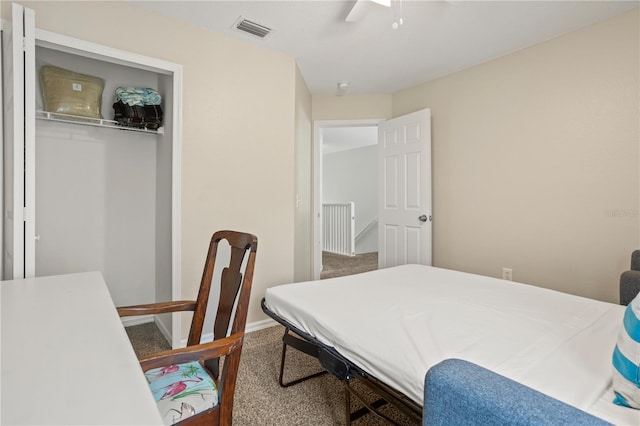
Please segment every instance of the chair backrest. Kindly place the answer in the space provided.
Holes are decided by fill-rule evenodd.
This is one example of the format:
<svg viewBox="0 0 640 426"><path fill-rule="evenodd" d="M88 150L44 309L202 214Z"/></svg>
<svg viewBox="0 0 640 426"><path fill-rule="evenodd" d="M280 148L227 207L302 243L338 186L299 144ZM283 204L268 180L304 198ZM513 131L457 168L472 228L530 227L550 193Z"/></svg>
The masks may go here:
<svg viewBox="0 0 640 426"><path fill-rule="evenodd" d="M192 321L187 346L198 344L201 339L217 257L219 243L224 239L228 242L231 252L228 265L223 268L220 280L220 297L214 327L214 339L218 339L226 336L233 308L237 298L237 306L234 321L230 332L234 333L243 330L246 324L247 311L253 275L257 245L257 239L255 235L233 231L217 231L211 238ZM248 252L249 257L243 265L244 259Z"/></svg>
<svg viewBox="0 0 640 426"><path fill-rule="evenodd" d="M250 293L251 289L257 248L257 238L251 234L232 231L218 231L212 235L204 268L200 287L192 320L187 346L194 345L200 343L216 263L219 243L224 240L229 244L230 250L229 262L222 270L220 278L220 296L214 326L214 340L226 337L234 307L236 305L235 314L229 335L244 330L246 323ZM217 378L218 374L218 360L211 362L205 364Z"/></svg>

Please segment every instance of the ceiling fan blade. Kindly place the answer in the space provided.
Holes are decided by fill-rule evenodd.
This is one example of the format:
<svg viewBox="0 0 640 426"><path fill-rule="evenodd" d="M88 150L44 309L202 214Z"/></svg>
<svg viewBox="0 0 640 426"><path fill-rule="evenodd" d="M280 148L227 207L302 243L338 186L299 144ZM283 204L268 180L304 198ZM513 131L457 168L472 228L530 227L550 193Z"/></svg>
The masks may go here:
<svg viewBox="0 0 640 426"><path fill-rule="evenodd" d="M348 14L345 19L346 22L356 22L360 20L370 9L372 5L376 4L388 7L391 5L391 0L356 0L353 6Z"/></svg>

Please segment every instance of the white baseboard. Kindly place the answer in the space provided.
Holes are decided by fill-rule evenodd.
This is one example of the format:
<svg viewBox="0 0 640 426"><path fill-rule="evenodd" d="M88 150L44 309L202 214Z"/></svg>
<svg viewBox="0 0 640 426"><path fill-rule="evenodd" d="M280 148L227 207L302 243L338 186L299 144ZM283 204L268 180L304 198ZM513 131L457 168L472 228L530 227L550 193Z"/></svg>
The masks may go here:
<svg viewBox="0 0 640 426"><path fill-rule="evenodd" d="M154 322L154 315L141 315L143 316L120 317L122 324L126 327L132 326L139 325L151 322Z"/></svg>
<svg viewBox="0 0 640 426"><path fill-rule="evenodd" d="M172 342L171 335L171 331L168 329L166 327L155 315L154 317L155 323L158 328L168 342Z"/></svg>
<svg viewBox="0 0 640 426"><path fill-rule="evenodd" d="M248 333L260 330L274 326L278 324L275 320L271 319L266 319L264 320L258 321L250 323L245 326L245 333ZM213 341L213 333L207 333L202 335L201 343L204 343ZM181 339L181 347L185 347L188 339Z"/></svg>
<svg viewBox="0 0 640 426"><path fill-rule="evenodd" d="M121 320L124 326L126 327L144 324L146 323L155 322L158 328L168 341L171 341L171 334L161 321L155 319L155 315L145 315L143 316L122 317ZM272 319L266 319L264 320L248 323L245 328L245 333L257 331L277 325L279 324ZM202 335L201 342L211 342L213 339L213 333L207 333ZM185 347L187 342L187 338L181 340L180 347Z"/></svg>
<svg viewBox="0 0 640 426"><path fill-rule="evenodd" d="M169 342L171 342L171 334L169 330L165 327L163 323L156 318L156 315L145 315L141 316L123 317L122 316L121 321L124 327L128 327L138 325L154 322L160 331ZM186 344L186 340L185 338L183 347Z"/></svg>
<svg viewBox="0 0 640 426"><path fill-rule="evenodd" d="M274 326L279 324L274 320L272 319L267 319L259 321L258 321L247 324L245 328L245 332L247 333L256 331L260 330Z"/></svg>

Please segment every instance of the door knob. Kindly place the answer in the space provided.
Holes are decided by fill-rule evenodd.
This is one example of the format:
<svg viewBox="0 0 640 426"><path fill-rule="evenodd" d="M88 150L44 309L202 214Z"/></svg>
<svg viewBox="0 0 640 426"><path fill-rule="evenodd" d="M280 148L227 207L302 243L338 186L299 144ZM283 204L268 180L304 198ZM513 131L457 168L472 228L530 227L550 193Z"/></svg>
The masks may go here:
<svg viewBox="0 0 640 426"><path fill-rule="evenodd" d="M418 217L419 221L424 222L426 222L428 218L427 217L426 215L422 215Z"/></svg>

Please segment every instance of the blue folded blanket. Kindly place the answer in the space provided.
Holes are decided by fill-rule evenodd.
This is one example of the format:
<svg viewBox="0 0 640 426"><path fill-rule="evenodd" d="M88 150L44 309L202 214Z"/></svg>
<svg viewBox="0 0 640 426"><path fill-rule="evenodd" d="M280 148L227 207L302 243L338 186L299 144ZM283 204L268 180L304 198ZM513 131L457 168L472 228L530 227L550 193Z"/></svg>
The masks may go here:
<svg viewBox="0 0 640 426"><path fill-rule="evenodd" d="M156 90L149 88L118 87L115 91L116 95L115 102L121 102L130 106L161 105L161 97Z"/></svg>

